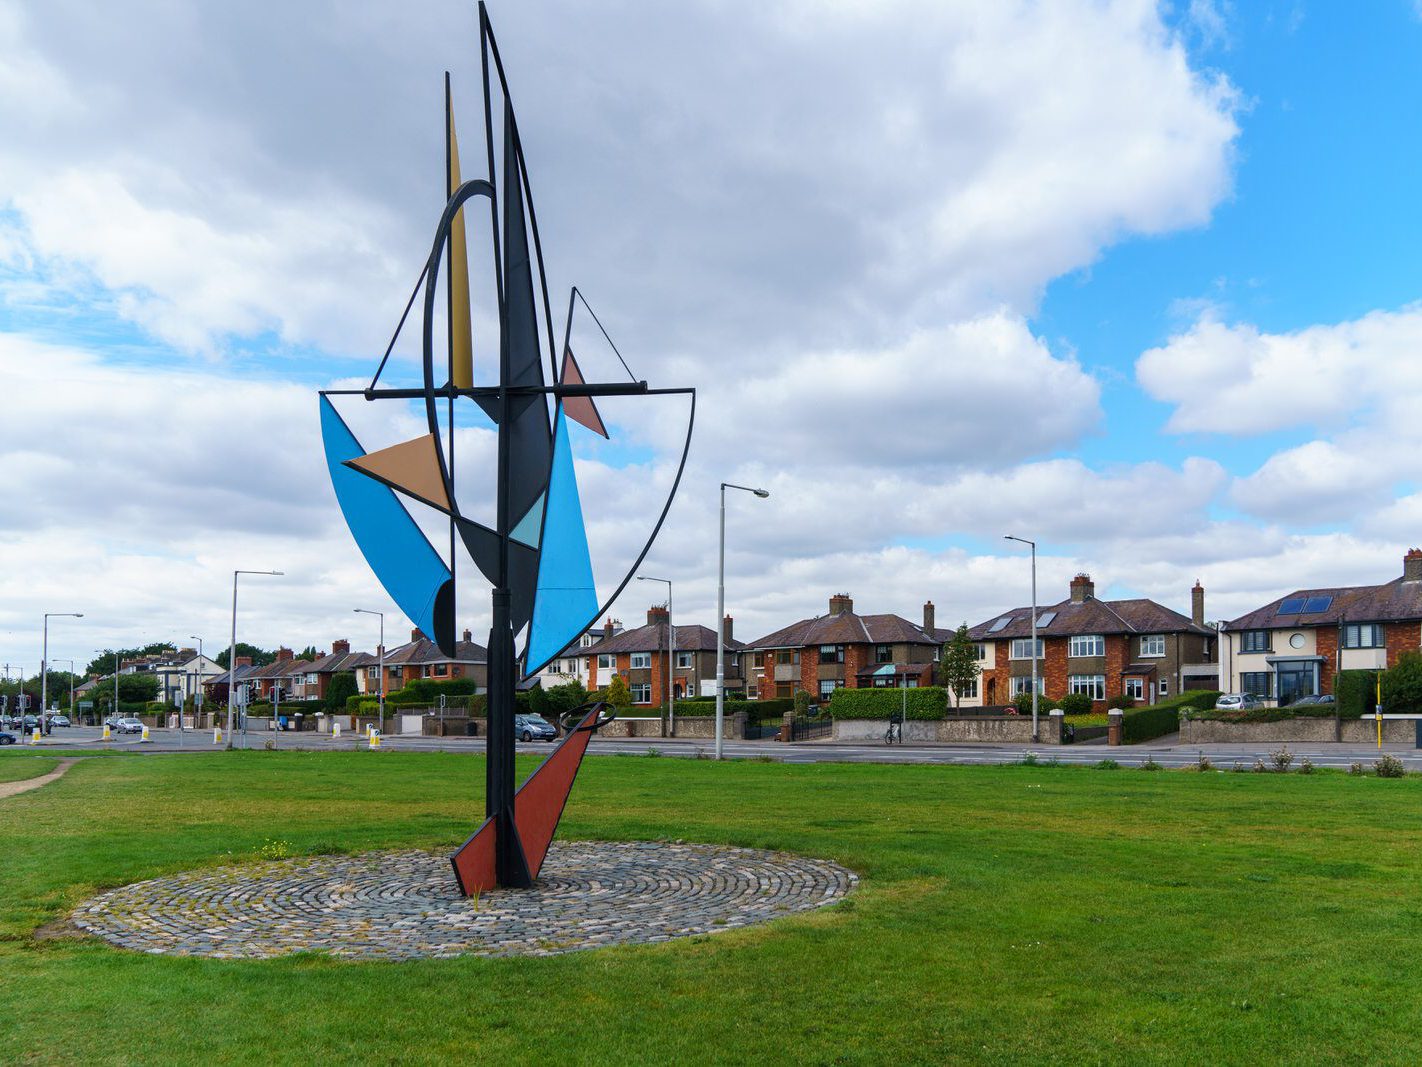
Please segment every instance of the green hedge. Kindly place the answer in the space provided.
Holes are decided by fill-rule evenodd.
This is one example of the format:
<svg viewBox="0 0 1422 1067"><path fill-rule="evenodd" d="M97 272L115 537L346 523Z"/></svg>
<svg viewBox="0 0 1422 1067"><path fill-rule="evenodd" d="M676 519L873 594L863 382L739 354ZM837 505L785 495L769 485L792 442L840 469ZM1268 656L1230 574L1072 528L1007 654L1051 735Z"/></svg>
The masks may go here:
<svg viewBox="0 0 1422 1067"><path fill-rule="evenodd" d="M1337 673L1334 680L1334 691L1338 716L1342 718L1354 719L1374 714L1377 703L1377 680L1380 672L1372 670L1345 670Z"/></svg>
<svg viewBox="0 0 1422 1067"><path fill-rule="evenodd" d="M837 719L847 720L854 719L887 720L905 710L908 720L940 720L947 714L948 695L945 687L929 687L902 689L873 688L857 689L842 688L834 690L830 703L830 714Z"/></svg>
<svg viewBox="0 0 1422 1067"><path fill-rule="evenodd" d="M1179 716L1178 707L1158 705L1123 711L1122 740L1127 744L1150 740L1179 731Z"/></svg>
<svg viewBox="0 0 1422 1067"><path fill-rule="evenodd" d="M386 708L415 707L437 707L439 693L431 696L411 692L408 688L386 694ZM483 714L487 701L487 694L446 695L446 710L470 713L476 717ZM347 714L371 714L371 709L378 707L378 698L365 694L347 698L345 709ZM526 699L526 694L520 693L517 697Z"/></svg>

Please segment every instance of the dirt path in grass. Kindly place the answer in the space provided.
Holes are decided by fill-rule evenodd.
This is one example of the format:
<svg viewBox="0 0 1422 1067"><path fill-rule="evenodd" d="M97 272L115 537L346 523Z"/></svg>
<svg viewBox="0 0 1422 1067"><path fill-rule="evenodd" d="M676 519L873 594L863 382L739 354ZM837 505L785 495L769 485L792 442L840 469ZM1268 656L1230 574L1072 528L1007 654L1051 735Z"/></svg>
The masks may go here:
<svg viewBox="0 0 1422 1067"><path fill-rule="evenodd" d="M75 758L65 758L60 760L56 769L46 774L32 778L0 783L0 800L20 793L39 788L52 782L63 776L73 764L79 761Z"/></svg>

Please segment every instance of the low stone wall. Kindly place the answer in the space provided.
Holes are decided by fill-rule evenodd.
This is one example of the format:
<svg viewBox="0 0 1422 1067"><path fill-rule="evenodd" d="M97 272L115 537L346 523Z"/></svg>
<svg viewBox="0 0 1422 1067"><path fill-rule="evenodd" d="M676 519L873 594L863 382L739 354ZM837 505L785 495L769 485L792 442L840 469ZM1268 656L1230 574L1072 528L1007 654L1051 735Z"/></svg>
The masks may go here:
<svg viewBox="0 0 1422 1067"><path fill-rule="evenodd" d="M460 737L468 736L467 724L472 720L466 716L452 716L447 714L444 718L426 716L421 723L421 733L425 736ZM473 736L486 737L487 718L477 717L473 719L476 732Z"/></svg>
<svg viewBox="0 0 1422 1067"><path fill-rule="evenodd" d="M715 716L690 716L677 714L673 736L681 738L715 739ZM741 711L723 715L723 739L743 739L748 713Z"/></svg>
<svg viewBox="0 0 1422 1067"><path fill-rule="evenodd" d="M1369 718L1344 720L1340 723L1332 718L1315 718L1302 717L1273 722L1247 723L1206 720L1188 720L1181 723L1180 744L1241 743L1286 743L1307 744L1341 742L1358 744L1375 743L1377 736L1375 719ZM1414 722L1405 720L1385 720L1383 724L1383 739L1385 743L1413 743L1416 735Z"/></svg>
<svg viewBox="0 0 1422 1067"><path fill-rule="evenodd" d="M904 742L1027 744L1032 744L1032 721L1030 716L974 716L950 717L939 720L908 720L904 725ZM882 742L888 730L889 720L837 720L833 727L833 740ZM1050 716L1039 716L1039 744L1060 745L1060 728Z"/></svg>

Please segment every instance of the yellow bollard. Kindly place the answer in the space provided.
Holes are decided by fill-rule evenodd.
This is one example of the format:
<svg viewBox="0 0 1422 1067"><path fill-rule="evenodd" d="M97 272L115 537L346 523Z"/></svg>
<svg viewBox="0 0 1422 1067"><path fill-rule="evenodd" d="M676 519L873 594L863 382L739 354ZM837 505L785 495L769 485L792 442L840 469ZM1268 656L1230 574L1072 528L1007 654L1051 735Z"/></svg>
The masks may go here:
<svg viewBox="0 0 1422 1067"><path fill-rule="evenodd" d="M220 727L215 727L213 734L213 744L222 744L222 732Z"/></svg>
<svg viewBox="0 0 1422 1067"><path fill-rule="evenodd" d="M32 734L31 740L30 744L39 744L41 741L41 731L39 727L35 727Z"/></svg>
<svg viewBox="0 0 1422 1067"><path fill-rule="evenodd" d="M149 728L146 724L142 726L141 735L141 742L150 742Z"/></svg>
<svg viewBox="0 0 1422 1067"><path fill-rule="evenodd" d="M102 738L103 741L107 742L112 740L111 729L109 725L106 722L103 727Z"/></svg>
<svg viewBox="0 0 1422 1067"><path fill-rule="evenodd" d="M332 722L332 736L335 738L339 738L341 734L340 722Z"/></svg>
<svg viewBox="0 0 1422 1067"><path fill-rule="evenodd" d="M371 729L369 736L369 746L371 750L379 750L381 743L381 738L378 731Z"/></svg>

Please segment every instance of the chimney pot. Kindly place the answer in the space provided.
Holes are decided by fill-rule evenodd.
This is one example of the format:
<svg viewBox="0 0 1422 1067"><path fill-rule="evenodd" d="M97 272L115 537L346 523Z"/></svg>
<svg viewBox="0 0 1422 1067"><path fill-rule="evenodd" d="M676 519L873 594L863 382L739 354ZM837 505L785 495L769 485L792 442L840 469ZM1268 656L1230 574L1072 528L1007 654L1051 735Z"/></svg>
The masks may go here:
<svg viewBox="0 0 1422 1067"><path fill-rule="evenodd" d="M604 639L610 639L615 635L614 624L612 619L609 616L605 621L603 629Z"/></svg>
<svg viewBox="0 0 1422 1067"><path fill-rule="evenodd" d="M1087 573L1079 573L1070 581L1070 598L1073 603L1082 603L1089 599L1094 598L1094 583Z"/></svg>
<svg viewBox="0 0 1422 1067"><path fill-rule="evenodd" d="M935 608L933 602L930 600L925 602L923 609L923 629L931 638L936 627L935 622Z"/></svg>
<svg viewBox="0 0 1422 1067"><path fill-rule="evenodd" d="M472 643L472 631L466 628L463 632L463 636L462 639L464 643Z"/></svg>
<svg viewBox="0 0 1422 1067"><path fill-rule="evenodd" d="M417 642L425 639L425 636L419 628L413 628L411 631L411 642Z"/></svg>
<svg viewBox="0 0 1422 1067"><path fill-rule="evenodd" d="M238 656L236 659L236 667L250 667L252 664L252 660L250 656Z"/></svg>
<svg viewBox="0 0 1422 1067"><path fill-rule="evenodd" d="M1403 580L1408 581L1422 580L1422 550L1414 547L1408 551L1404 558L1404 567Z"/></svg>
<svg viewBox="0 0 1422 1067"><path fill-rule="evenodd" d="M332 655L347 655L350 651L350 645L348 640L344 639L338 639L332 641Z"/></svg>
<svg viewBox="0 0 1422 1067"><path fill-rule="evenodd" d="M288 648L282 647L277 650L276 659L277 663L291 661L293 657L293 651Z"/></svg>
<svg viewBox="0 0 1422 1067"><path fill-rule="evenodd" d="M655 605L648 608L647 617L647 623L650 625L664 624L669 617L667 606Z"/></svg>
<svg viewBox="0 0 1422 1067"><path fill-rule="evenodd" d="M832 596L829 601L829 614L834 615L842 613L853 613L854 607L852 597L848 594L837 594Z"/></svg>
<svg viewBox="0 0 1422 1067"><path fill-rule="evenodd" d="M1204 589L1198 578L1191 591L1191 614L1192 622L1200 627L1205 625Z"/></svg>
<svg viewBox="0 0 1422 1067"><path fill-rule="evenodd" d="M729 615L725 615L723 622L723 628L724 638L727 642L733 639L733 617Z"/></svg>

